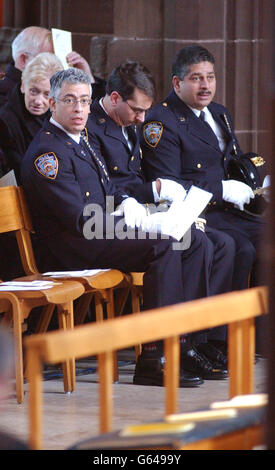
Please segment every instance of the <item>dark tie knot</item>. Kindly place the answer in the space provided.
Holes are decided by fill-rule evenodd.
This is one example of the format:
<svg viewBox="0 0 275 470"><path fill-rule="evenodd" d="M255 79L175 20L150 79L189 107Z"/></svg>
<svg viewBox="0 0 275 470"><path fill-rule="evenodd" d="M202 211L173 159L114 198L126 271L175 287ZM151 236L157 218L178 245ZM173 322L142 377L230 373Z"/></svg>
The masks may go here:
<svg viewBox="0 0 275 470"><path fill-rule="evenodd" d="M202 111L201 110L199 118L204 122L205 122L205 113L206 112Z"/></svg>

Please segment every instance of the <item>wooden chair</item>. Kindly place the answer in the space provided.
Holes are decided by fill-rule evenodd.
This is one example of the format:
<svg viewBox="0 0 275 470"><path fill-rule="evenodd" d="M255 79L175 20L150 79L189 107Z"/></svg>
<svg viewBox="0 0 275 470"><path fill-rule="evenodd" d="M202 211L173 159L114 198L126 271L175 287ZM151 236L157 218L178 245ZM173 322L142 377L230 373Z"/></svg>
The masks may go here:
<svg viewBox="0 0 275 470"><path fill-rule="evenodd" d="M84 320L89 306L93 296L96 297L95 301L96 319L99 321L103 320L103 302L107 302L107 318L114 318L114 305L112 297L112 290L120 284L125 279L125 275L118 270L110 269L110 270L101 272L94 276L70 277L71 280L75 280L82 283L85 289L85 295L81 297L81 300L76 307L75 312L75 324L81 324ZM18 206L13 210L20 210L23 225L21 229L17 235L23 267L26 275L34 275L34 277L29 279L34 279L38 272L32 251L29 248L30 233L33 232L33 228L31 218L23 191L20 186L12 189L17 192L20 209ZM65 280L68 278L62 278L57 278ZM8 188L1 188L4 190Z"/></svg>
<svg viewBox="0 0 275 470"><path fill-rule="evenodd" d="M46 331L48 323L47 319L57 305L59 327L63 329L73 328L73 307L72 302L84 293L84 289L81 283L73 281L65 285L61 280L51 289L35 291L0 292L0 310L3 314L3 322L9 326L13 323L16 357L16 396L19 403L23 402L24 397L23 376L22 331L22 325L24 321L29 315L32 309L39 306L45 307L41 314L37 328L38 333ZM19 188L14 186L0 188L0 233L4 233L15 232L23 266L27 272L32 269L37 270L34 257L29 231L25 229L27 222L27 208L23 213L19 195ZM73 361L63 363L64 381L64 387L65 391L71 391L74 368ZM23 280L28 280L27 275Z"/></svg>
<svg viewBox="0 0 275 470"><path fill-rule="evenodd" d="M30 447L36 449L41 448L41 425L42 395L41 374L42 362L53 363L66 360L72 357L81 358L97 354L99 361L99 379L100 425L99 429L101 433L110 431L112 418L112 386L113 362L112 357L113 351L131 346L140 343L164 339L166 360L165 367L165 388L166 392L165 407L165 415L177 413L177 398L179 370L179 335L228 324L229 378L229 397L253 393L255 338L254 317L267 313L267 288L261 287L220 295L137 314L126 315L106 322L89 325L77 326L74 331L62 332L51 332L26 338L25 343L27 358L29 379Z"/></svg>
<svg viewBox="0 0 275 470"><path fill-rule="evenodd" d="M103 320L103 302L107 301L107 316L111 319L114 315L114 306L112 298L112 289L124 279L124 275L120 271L112 270L102 272L95 276L79 278L62 279L58 278L54 289L37 292L23 292L16 294L22 307L18 319L18 323L15 330L17 341L21 341L22 323L28 316L31 310L36 306L45 306L36 327L36 333L46 331L56 305L59 321L59 326L72 328L74 324L73 306L68 304L74 300L80 298L80 303L76 315L76 323L83 321L85 315L92 296L96 294L96 312L97 320ZM26 275L23 280L47 279L39 273L35 260L30 235L33 230L31 219L22 188L14 186L0 187L0 233L15 232L23 268ZM23 402L23 360L21 352L19 358L16 371L17 397L18 402ZM71 372L65 371L64 382L65 391L73 391L75 387L75 375L74 362L71 360ZM5 315L5 322L9 323L12 317L10 312ZM21 351L18 345L17 352ZM118 375L116 371L114 378Z"/></svg>
<svg viewBox="0 0 275 470"><path fill-rule="evenodd" d="M13 329L15 353L15 359L16 394L18 403L22 403L24 399L24 383L22 341L22 325L24 321L29 315L31 310L36 307L40 307L49 306L57 309L59 329L65 330L73 329L74 325L73 318L73 301L79 297L84 293L84 288L81 283L71 281L64 283L55 282L55 286L51 288L37 291L25 290L13 292L0 291L0 312L4 313L2 323L9 327L12 325ZM73 357L67 360L64 360L62 365L64 382L64 392L71 392L73 388L75 369ZM47 316L47 310L41 313L42 320L44 312ZM39 331L45 331L42 326Z"/></svg>

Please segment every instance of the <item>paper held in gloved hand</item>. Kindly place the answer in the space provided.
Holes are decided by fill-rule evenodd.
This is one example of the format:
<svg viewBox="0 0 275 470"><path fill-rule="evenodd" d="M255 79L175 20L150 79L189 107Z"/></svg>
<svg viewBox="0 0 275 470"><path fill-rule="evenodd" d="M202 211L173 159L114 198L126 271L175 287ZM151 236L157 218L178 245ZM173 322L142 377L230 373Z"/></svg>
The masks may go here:
<svg viewBox="0 0 275 470"><path fill-rule="evenodd" d="M180 241L186 232L200 215L212 198L212 194L195 186L192 186L184 200L174 200L167 212L157 212L146 217L142 224L142 230L146 231L157 232L171 236L177 240Z"/></svg>

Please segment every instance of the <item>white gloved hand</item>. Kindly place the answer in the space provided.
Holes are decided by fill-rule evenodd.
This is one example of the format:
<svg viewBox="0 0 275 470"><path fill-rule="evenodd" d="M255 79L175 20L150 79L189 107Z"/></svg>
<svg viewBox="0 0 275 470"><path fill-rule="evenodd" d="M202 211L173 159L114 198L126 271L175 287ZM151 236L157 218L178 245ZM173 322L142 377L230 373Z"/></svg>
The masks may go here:
<svg viewBox="0 0 275 470"><path fill-rule="evenodd" d="M271 184L271 182L270 175L266 175L263 182L262 187L263 188L269 187Z"/></svg>
<svg viewBox="0 0 275 470"><path fill-rule="evenodd" d="M171 201L171 202L178 199L183 200L186 196L186 192L182 185L172 180L166 179L158 178L161 184L159 199L160 200L164 200ZM156 201L154 202L158 202L160 201Z"/></svg>
<svg viewBox="0 0 275 470"><path fill-rule="evenodd" d="M124 215L125 223L128 227L133 228L137 227L138 228L140 227L143 221L147 215L145 207L141 204L137 202L134 198L129 197L124 200L116 210L110 215Z"/></svg>
<svg viewBox="0 0 275 470"><path fill-rule="evenodd" d="M262 187L263 189L266 188L264 192L262 194L266 202L270 202L270 192L269 188L271 184L271 182L270 175L266 175L263 182Z"/></svg>
<svg viewBox="0 0 275 470"><path fill-rule="evenodd" d="M171 206L167 212L158 212L150 215L145 218L141 226L142 230L148 232L155 232L171 236L179 241L190 226L186 225L186 216L188 217L184 201L178 200L173 202Z"/></svg>
<svg viewBox="0 0 275 470"><path fill-rule="evenodd" d="M252 189L246 184L242 182L235 180L228 180L222 181L223 195L222 193L223 200L234 204L238 208L243 211L244 205L249 203L251 198L252 199L255 197Z"/></svg>

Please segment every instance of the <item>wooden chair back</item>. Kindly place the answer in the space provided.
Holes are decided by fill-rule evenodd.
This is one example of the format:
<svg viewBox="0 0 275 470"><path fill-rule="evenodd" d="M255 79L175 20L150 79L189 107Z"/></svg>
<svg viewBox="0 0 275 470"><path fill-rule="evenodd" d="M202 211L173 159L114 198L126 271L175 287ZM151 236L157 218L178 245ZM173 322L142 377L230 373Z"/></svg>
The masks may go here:
<svg viewBox="0 0 275 470"><path fill-rule="evenodd" d="M27 275L30 275L38 272L33 251L31 240L31 232L33 232L33 228L28 208L22 188L14 186L0 187L0 233L15 232L17 240L20 256L24 271Z"/></svg>
<svg viewBox="0 0 275 470"><path fill-rule="evenodd" d="M99 363L99 374L100 432L107 432L111 431L112 411L112 402L113 352L137 344L164 339L166 360L165 385L166 394L165 405L165 415L177 412L177 401L179 369L179 335L223 325L228 323L229 375L229 396L253 393L255 341L254 317L268 312L267 290L264 286L241 291L229 293L141 313L133 314L96 324L79 326L72 331L64 332L51 332L26 338L25 343L29 376L30 447L37 450L42 447L41 432L42 406L42 382L41 372L43 363L56 363L72 357L79 358L87 357L91 355L98 355Z"/></svg>
<svg viewBox="0 0 275 470"><path fill-rule="evenodd" d="M53 313L56 306L59 325L61 329L73 328L74 324L73 300L80 298L84 293L84 288L80 282L70 280L64 284L60 280L52 289L35 291L17 291L13 294L9 292L0 291L0 313L4 315L2 321L8 325L13 325L13 330L16 355L15 367L16 377L16 393L18 403L22 403L24 399L23 366L22 339L22 324L28 318L30 311L36 307L42 307L37 319L36 331L41 332L46 331ZM32 247L31 234L33 229L29 212L22 188L14 186L0 187L0 234L15 232L16 235L17 245L25 274L30 275L20 278L26 281L33 275L39 277L40 274L37 268ZM64 378L64 390L69 391L74 390L74 384L75 378L74 361L70 360L63 364Z"/></svg>

